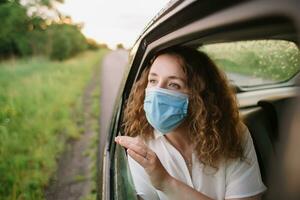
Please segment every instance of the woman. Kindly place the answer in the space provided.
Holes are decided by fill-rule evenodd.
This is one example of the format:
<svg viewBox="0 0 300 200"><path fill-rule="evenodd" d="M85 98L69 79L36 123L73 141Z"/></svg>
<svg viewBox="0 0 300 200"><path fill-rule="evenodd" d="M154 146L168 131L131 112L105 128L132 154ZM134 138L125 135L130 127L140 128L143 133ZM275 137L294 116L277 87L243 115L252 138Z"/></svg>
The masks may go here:
<svg viewBox="0 0 300 200"><path fill-rule="evenodd" d="M187 47L174 47L159 52L151 61L148 68L146 68L135 85L127 103L124 118L124 129L127 136L120 136L115 139L117 143L127 148L129 165L138 195L143 199L259 199L266 188L262 182L253 143L248 130L241 122L235 97L224 76L206 54Z"/></svg>

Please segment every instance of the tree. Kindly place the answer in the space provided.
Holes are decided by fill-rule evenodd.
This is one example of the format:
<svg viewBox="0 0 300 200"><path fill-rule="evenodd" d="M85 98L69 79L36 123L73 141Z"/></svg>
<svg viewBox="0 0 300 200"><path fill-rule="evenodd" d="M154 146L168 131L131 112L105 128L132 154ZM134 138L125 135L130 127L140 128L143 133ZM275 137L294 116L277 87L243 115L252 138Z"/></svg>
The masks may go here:
<svg viewBox="0 0 300 200"><path fill-rule="evenodd" d="M50 52L50 57L51 59L55 59L62 60L72 56L86 49L87 49L87 44L86 39L81 32L78 26L70 24L52 24L47 31L47 32L49 39L48 41L52 44L48 45L51 47Z"/></svg>
<svg viewBox="0 0 300 200"><path fill-rule="evenodd" d="M62 60L74 55L81 51L85 50L89 44L91 49L96 47L92 43L88 44L87 40L81 32L82 25L78 24L73 24L71 17L61 15L54 7L54 2L63 2L63 0L30 0L24 1L25 3L20 4L18 0L0 0L0 17L2 26L0 30L0 55L3 57L7 57L11 55L23 56L43 54L55 59ZM41 12L41 8L45 9L46 8L57 13L58 19L52 19ZM34 12L32 12L32 7L36 8Z"/></svg>
<svg viewBox="0 0 300 200"><path fill-rule="evenodd" d="M120 44L117 44L117 49L125 49L122 43L118 43Z"/></svg>
<svg viewBox="0 0 300 200"><path fill-rule="evenodd" d="M6 2L2 1L0 5L0 12L1 26L0 33L0 54L3 56L7 56L15 54L21 55L25 52L30 51L27 48L26 41L24 36L27 31L29 19L26 13L26 9L20 5L17 1L11 2L6 1Z"/></svg>
<svg viewBox="0 0 300 200"><path fill-rule="evenodd" d="M100 46L99 45L95 40L88 38L87 41L88 49L92 50L96 50L99 49Z"/></svg>

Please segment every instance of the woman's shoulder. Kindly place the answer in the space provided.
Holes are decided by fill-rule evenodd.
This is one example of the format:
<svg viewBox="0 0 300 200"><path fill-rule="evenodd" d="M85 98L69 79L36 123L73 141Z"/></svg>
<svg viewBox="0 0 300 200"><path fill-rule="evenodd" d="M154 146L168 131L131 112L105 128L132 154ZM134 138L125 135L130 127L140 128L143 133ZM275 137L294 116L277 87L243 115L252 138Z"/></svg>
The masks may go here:
<svg viewBox="0 0 300 200"><path fill-rule="evenodd" d="M247 159L249 152L254 150L254 146L251 134L248 128L245 124L242 124L240 127L241 144L242 148L242 157L235 158L223 159L221 163L226 164L223 166L227 166L233 164L231 163L236 163L243 162L243 160Z"/></svg>
<svg viewBox="0 0 300 200"><path fill-rule="evenodd" d="M253 142L251 134L248 128L244 123L242 128L243 138L243 142L244 148L250 148L248 147L253 145Z"/></svg>
<svg viewBox="0 0 300 200"><path fill-rule="evenodd" d="M243 123L241 123L239 128L240 130L241 137L242 141L241 141L243 148L245 148L245 144L246 145L250 142L252 142L252 138L249 130L247 126Z"/></svg>

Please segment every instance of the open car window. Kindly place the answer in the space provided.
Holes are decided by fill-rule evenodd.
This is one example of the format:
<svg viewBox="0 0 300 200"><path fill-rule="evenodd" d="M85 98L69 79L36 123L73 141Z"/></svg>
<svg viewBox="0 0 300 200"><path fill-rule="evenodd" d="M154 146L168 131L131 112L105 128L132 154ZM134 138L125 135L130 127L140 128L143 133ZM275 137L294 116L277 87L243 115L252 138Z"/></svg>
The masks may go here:
<svg viewBox="0 0 300 200"><path fill-rule="evenodd" d="M277 84L286 82L296 75L299 71L300 67L300 53L296 44L290 41L280 40L253 40L251 41L242 41L221 43L204 45L199 48L200 51L207 53L218 66L226 73L228 78L232 83L240 88L252 88L250 87Z"/></svg>

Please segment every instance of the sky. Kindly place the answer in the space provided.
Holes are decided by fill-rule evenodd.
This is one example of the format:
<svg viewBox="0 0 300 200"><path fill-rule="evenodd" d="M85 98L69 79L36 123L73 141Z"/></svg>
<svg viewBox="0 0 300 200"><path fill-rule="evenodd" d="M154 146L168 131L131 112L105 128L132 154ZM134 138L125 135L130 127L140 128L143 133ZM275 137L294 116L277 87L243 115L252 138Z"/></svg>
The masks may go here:
<svg viewBox="0 0 300 200"><path fill-rule="evenodd" d="M110 48L115 48L116 44L121 43L127 48L130 48L148 23L170 0L83 0L65 0L63 4L57 5L58 10L62 13L71 17L74 23L83 23L84 25L82 31L86 37L94 39L98 42L108 44Z"/></svg>

